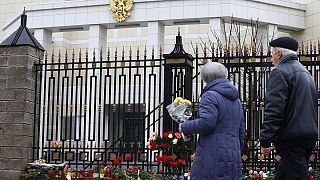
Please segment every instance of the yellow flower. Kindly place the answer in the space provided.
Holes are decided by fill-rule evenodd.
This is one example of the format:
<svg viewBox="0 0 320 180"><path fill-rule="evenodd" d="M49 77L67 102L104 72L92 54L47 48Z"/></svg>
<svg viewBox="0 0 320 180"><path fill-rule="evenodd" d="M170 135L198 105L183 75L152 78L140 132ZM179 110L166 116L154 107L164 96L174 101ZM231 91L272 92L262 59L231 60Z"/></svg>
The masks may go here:
<svg viewBox="0 0 320 180"><path fill-rule="evenodd" d="M192 104L191 101L190 101L186 99L185 100L185 104L187 105L191 105Z"/></svg>
<svg viewBox="0 0 320 180"><path fill-rule="evenodd" d="M173 101L176 102L180 102L181 103L184 99L182 97L178 97Z"/></svg>
<svg viewBox="0 0 320 180"><path fill-rule="evenodd" d="M192 104L191 101L188 100L181 97L177 97L174 101L175 105L177 103L181 103L187 105L191 105Z"/></svg>
<svg viewBox="0 0 320 180"><path fill-rule="evenodd" d="M99 174L100 178L104 178L104 173L101 173Z"/></svg>

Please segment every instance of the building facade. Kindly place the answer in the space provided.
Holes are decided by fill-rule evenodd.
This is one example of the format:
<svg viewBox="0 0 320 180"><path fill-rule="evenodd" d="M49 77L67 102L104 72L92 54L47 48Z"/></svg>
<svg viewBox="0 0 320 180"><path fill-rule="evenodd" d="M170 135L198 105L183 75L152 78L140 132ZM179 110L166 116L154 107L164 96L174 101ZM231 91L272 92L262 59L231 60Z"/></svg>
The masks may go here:
<svg viewBox="0 0 320 180"><path fill-rule="evenodd" d="M0 34L0 40L4 40L9 35L20 25L19 17L25 6L28 17L28 26L35 36L50 54L54 48L63 52L67 49L70 53L72 50L101 48L106 51L107 46L113 53L116 47L133 47L133 54L139 46L141 50L146 46L149 51L153 46L157 51L161 45L165 52L170 51L175 42L175 36L179 27L184 40L184 45L187 52L193 53L192 43L209 42L209 39L213 39L212 29L222 38L224 33L220 31L223 23L230 23L231 19L240 23L244 30L252 20L258 20L261 32L270 38L274 34L277 36L289 35L295 37L301 42L308 42L317 40L320 36L320 23L316 20L320 18L320 1L311 0L299 1L294 0L280 1L236 0L223 1L219 0L178 0L172 1L138 0L134 1L131 16L121 23L117 23L113 16L109 10L109 1L105 0L56 0L52 1L44 0L35 0L22 1L0 1L0 23L1 27Z"/></svg>

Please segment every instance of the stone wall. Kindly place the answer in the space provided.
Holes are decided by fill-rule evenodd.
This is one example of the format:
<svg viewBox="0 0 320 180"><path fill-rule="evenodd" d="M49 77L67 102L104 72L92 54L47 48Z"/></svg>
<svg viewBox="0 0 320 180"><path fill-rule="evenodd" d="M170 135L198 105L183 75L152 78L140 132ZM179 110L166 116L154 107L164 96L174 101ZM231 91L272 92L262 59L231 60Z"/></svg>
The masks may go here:
<svg viewBox="0 0 320 180"><path fill-rule="evenodd" d="M39 61L39 57L43 58L43 52L30 46L22 46L18 47L0 47L0 180L11 180L18 179L18 174L25 166L25 164L32 161L33 134L34 121L35 111L34 113L35 93L35 78L34 63Z"/></svg>

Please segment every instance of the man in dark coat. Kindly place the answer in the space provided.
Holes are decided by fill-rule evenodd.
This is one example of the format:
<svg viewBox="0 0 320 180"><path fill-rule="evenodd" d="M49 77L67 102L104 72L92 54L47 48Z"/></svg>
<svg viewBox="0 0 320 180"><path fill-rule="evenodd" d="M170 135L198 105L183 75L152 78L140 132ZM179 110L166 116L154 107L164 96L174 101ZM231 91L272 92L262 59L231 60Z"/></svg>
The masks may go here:
<svg viewBox="0 0 320 180"><path fill-rule="evenodd" d="M277 170L276 180L304 180L308 179L308 172L307 165L308 159L316 142L318 137L317 122L317 93L314 80L310 73L298 60L296 53L298 46L297 41L289 37L282 37L269 42L272 49L272 63L275 67L270 74L266 91L265 100L264 121L260 133L260 142L261 150L264 155L269 155L271 148L271 143L274 143L275 148L280 154L281 158L279 166Z"/></svg>
<svg viewBox="0 0 320 180"><path fill-rule="evenodd" d="M200 118L185 122L180 125L180 130L185 134L199 134L199 138L194 161L191 168L191 180L241 180L241 142L243 142L245 133L244 126L243 111L241 103L239 99L239 93L235 87L226 79L227 75L227 70L221 63L212 62L203 66L201 70L201 77L207 84L203 90L198 113Z"/></svg>

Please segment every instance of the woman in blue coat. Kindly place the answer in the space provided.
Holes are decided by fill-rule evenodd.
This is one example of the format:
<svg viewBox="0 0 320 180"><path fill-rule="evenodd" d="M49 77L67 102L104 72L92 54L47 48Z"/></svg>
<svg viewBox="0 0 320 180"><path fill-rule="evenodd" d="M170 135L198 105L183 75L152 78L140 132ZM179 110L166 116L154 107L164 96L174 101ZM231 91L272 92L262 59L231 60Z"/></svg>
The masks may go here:
<svg viewBox="0 0 320 180"><path fill-rule="evenodd" d="M198 119L186 121L180 125L180 130L185 134L199 134L199 138L194 161L191 168L191 180L242 180L241 161L241 147L243 143L245 132L244 126L243 111L241 103L239 99L239 93L235 87L231 84L227 78L227 70L225 66L219 63L213 62L209 62L201 68L201 77L203 81L207 83L202 93L199 110Z"/></svg>

